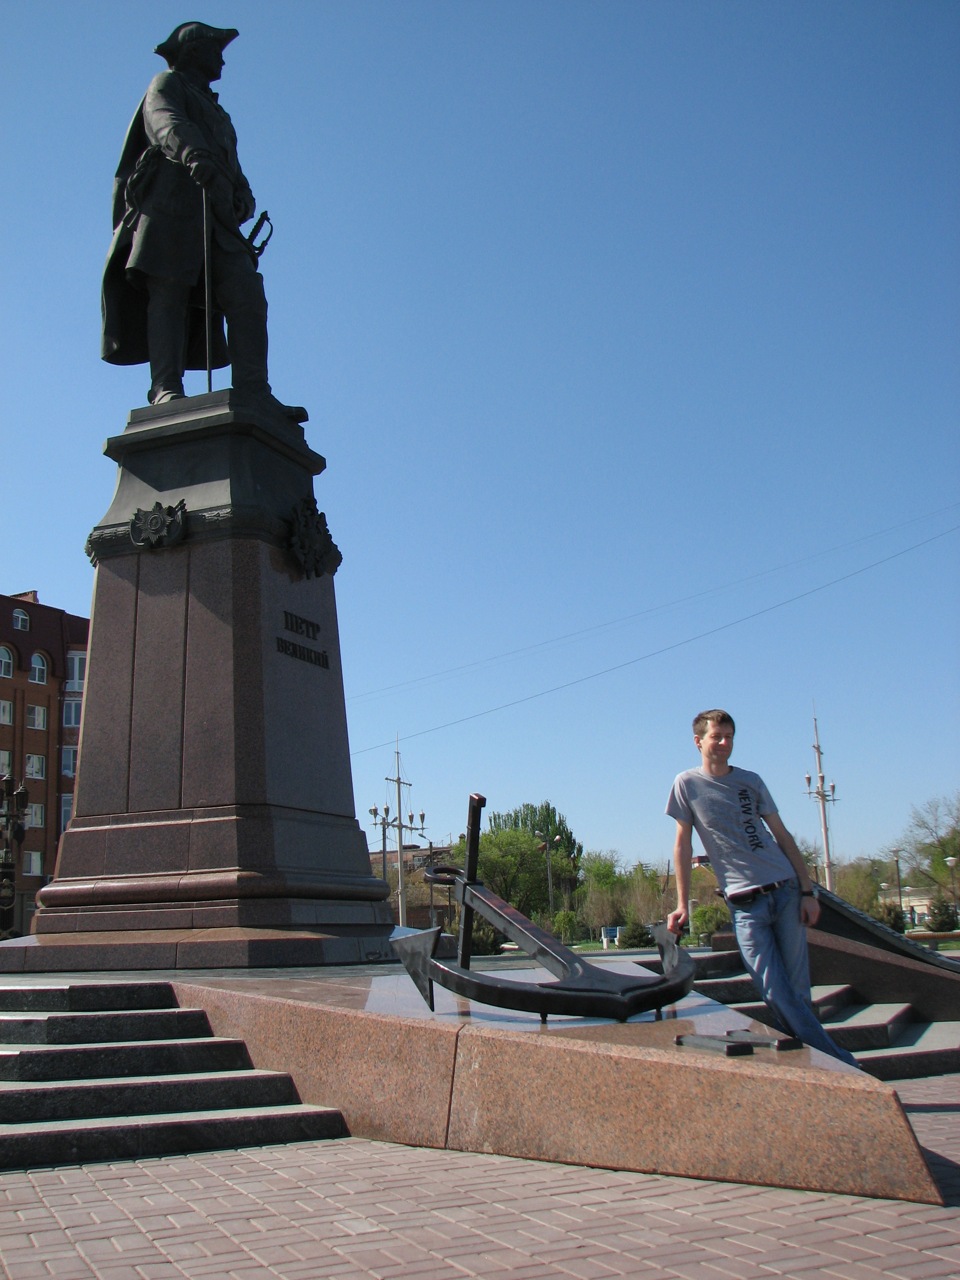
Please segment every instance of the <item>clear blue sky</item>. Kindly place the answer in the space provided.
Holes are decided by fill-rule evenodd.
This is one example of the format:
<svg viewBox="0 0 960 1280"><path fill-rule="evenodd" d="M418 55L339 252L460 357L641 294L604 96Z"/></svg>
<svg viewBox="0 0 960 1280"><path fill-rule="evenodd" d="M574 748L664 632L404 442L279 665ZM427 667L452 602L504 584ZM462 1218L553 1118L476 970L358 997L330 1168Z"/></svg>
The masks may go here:
<svg viewBox="0 0 960 1280"><path fill-rule="evenodd" d="M846 859L896 840L914 804L957 789L959 724L960 358L960 5L932 0L521 0L177 1L4 2L3 391L7 592L37 588L44 603L88 613L93 582L82 544L110 505L115 471L100 449L145 399L147 372L99 362L99 276L109 238L111 180L128 120L161 61L151 50L182 20L239 27L219 89L239 131L242 163L277 232L262 264L271 308L271 377L280 398L309 407L308 442L329 460L316 492L345 558L336 580L358 812L390 799L394 737L435 841L463 830L469 792L485 792L490 810L550 799L588 849L617 849L626 863L665 860L673 838L663 807L674 773L696 762L688 723L702 706L726 705L738 719L737 763L763 772L789 828L815 839L818 810L804 793L817 707L827 770L841 801L832 808L835 854Z"/></svg>

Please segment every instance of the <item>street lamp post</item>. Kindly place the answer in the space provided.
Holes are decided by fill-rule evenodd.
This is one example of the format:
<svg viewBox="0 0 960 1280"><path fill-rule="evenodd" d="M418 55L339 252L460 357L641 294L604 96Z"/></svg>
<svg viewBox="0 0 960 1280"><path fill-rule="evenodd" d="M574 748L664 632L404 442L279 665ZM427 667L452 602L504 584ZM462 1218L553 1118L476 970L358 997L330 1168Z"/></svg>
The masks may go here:
<svg viewBox="0 0 960 1280"><path fill-rule="evenodd" d="M546 837L538 830L533 834L541 840L540 850L545 852L548 894L548 903L551 927L554 915L554 895L552 873L552 851ZM561 837L558 833L552 842L555 848L561 843Z"/></svg>
<svg viewBox="0 0 960 1280"><path fill-rule="evenodd" d="M3 833L3 842L0 851L0 921L13 908L15 901L15 861L10 839L20 847L25 835L24 821L29 801L29 794L22 782L17 787L12 776L7 775L0 782L0 827ZM13 920L8 917L0 926L0 934L6 934L13 926Z"/></svg>
<svg viewBox="0 0 960 1280"><path fill-rule="evenodd" d="M901 914L903 914L903 893L900 868L899 855L900 850L895 850L892 856L896 872L896 877L899 907Z"/></svg>
<svg viewBox="0 0 960 1280"><path fill-rule="evenodd" d="M951 879L951 889L954 902L954 909L956 914L958 903L956 875L955 869L957 864L957 857L952 855L945 858L945 862L950 871Z"/></svg>
<svg viewBox="0 0 960 1280"><path fill-rule="evenodd" d="M389 819L390 808L388 804L384 804L383 811L381 818L379 808L375 805L368 810L373 819L374 828L379 825L382 830L382 877L385 882L388 874L387 853L387 830L390 824Z"/></svg>

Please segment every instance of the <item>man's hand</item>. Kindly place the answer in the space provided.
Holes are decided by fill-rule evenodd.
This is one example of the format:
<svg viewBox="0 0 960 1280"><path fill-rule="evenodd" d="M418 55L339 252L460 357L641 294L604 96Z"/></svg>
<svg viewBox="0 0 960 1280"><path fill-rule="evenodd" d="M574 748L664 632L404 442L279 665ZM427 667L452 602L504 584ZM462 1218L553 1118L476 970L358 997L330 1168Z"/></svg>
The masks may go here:
<svg viewBox="0 0 960 1280"><path fill-rule="evenodd" d="M687 909L679 907L668 915L666 922L667 929L671 932L679 936L684 925L688 923L689 917Z"/></svg>
<svg viewBox="0 0 960 1280"><path fill-rule="evenodd" d="M232 185L221 166L211 157L202 153L195 153L186 164L191 177L206 191L211 206L220 222L229 228L239 221L234 205L234 194Z"/></svg>
<svg viewBox="0 0 960 1280"><path fill-rule="evenodd" d="M219 165L210 157L201 153L195 153L187 163L188 170L192 178L201 186L207 188L213 187L219 179L223 178L223 172Z"/></svg>
<svg viewBox="0 0 960 1280"><path fill-rule="evenodd" d="M815 927L819 919L821 912L820 904L816 898L812 896L801 896L800 903L800 914L801 922L806 926L811 927Z"/></svg>

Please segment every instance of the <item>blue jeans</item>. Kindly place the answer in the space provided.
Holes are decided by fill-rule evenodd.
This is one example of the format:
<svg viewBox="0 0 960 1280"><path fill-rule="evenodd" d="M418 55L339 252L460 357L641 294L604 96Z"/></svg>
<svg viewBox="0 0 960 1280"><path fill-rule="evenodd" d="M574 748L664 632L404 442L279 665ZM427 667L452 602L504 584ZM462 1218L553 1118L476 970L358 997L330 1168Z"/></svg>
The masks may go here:
<svg viewBox="0 0 960 1280"><path fill-rule="evenodd" d="M800 919L800 887L795 880L746 904L730 904L736 938L742 958L762 997L785 1031L812 1047L854 1066L858 1065L853 1056L834 1042L823 1028L810 1001L809 965L806 930Z"/></svg>

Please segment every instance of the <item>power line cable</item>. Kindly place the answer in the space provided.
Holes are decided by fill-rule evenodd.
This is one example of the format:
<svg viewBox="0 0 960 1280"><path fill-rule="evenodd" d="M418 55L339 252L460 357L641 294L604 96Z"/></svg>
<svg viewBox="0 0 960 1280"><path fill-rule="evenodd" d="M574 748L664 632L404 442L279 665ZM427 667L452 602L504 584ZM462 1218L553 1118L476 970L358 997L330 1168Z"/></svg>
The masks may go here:
<svg viewBox="0 0 960 1280"><path fill-rule="evenodd" d="M960 503L953 503L946 506L816 553L698 592L666 602L626 615L476 660L350 696L347 701L353 703L403 689L419 686L542 649L685 605L810 562L869 541L957 508Z"/></svg>
<svg viewBox="0 0 960 1280"><path fill-rule="evenodd" d="M761 609L636 657L603 669L478 712L472 713L430 728L404 735L394 741L408 741L482 718L588 682L673 651L771 613L861 575L959 531L959 524L873 562ZM386 742L353 751L352 755L360 755L392 745Z"/></svg>

